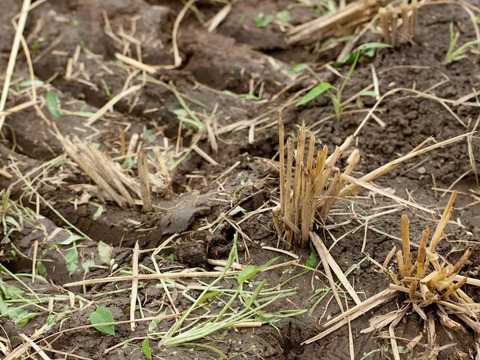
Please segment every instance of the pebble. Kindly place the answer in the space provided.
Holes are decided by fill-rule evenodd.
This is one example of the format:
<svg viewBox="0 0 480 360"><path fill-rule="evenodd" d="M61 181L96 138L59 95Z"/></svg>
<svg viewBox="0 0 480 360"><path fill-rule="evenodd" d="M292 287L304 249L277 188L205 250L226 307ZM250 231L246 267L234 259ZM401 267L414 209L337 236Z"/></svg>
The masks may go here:
<svg viewBox="0 0 480 360"><path fill-rule="evenodd" d="M418 112L415 110L411 110L413 111L409 111L405 116L406 119L412 120L417 118L418 116Z"/></svg>

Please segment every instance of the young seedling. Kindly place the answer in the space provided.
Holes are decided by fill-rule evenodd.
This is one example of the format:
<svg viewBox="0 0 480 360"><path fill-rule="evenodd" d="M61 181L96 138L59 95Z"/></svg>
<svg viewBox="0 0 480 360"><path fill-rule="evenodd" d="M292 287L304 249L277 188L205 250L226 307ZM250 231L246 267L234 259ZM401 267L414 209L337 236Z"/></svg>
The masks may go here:
<svg viewBox="0 0 480 360"><path fill-rule="evenodd" d="M283 23L287 23L291 20L291 16L288 10L283 10L278 12L274 15L275 14L255 14L253 19L255 27L259 28L263 28L266 27L275 20L279 20L278 21Z"/></svg>
<svg viewBox="0 0 480 360"><path fill-rule="evenodd" d="M109 335L115 335L115 330L113 324L114 320L113 316L111 312L108 308L102 307L97 306L96 310L90 314L90 323L97 326L93 327L100 332ZM104 323L113 323L107 325ZM98 324L103 324L105 325L96 325Z"/></svg>
<svg viewBox="0 0 480 360"><path fill-rule="evenodd" d="M7 240L11 233L21 231L23 227L23 213L27 214L27 211L22 211L23 209L15 202L10 199L11 192L10 189L2 189L0 192L0 224L3 229L3 235Z"/></svg>
<svg viewBox="0 0 480 360"><path fill-rule="evenodd" d="M196 299L192 298L193 304L188 308L163 337L161 346L174 346L184 344L188 345L197 340L204 338L217 331L226 329L232 326L247 322L271 323L276 318L298 315L307 311L301 309L281 311L277 313L266 313L264 308L283 297L295 295L295 289L278 290L277 285L273 292L264 289L267 280L255 283L256 287L253 291L249 291L244 288L255 275L269 266L277 259L273 259L258 267L251 265L245 267L236 277L238 285L236 289L225 289L219 286L221 281L225 279L227 273L237 257L237 243L238 233L235 233L232 249L221 275L210 284L204 287L202 292ZM185 322L198 308L204 308L210 314L210 306L203 305L217 298L225 304L218 314L214 316L209 316L206 320L183 326ZM215 351L213 347L209 349Z"/></svg>
<svg viewBox="0 0 480 360"><path fill-rule="evenodd" d="M455 48L459 38L459 32L454 33L453 24L454 23L450 23L450 41L446 56L444 63L446 64L450 64L463 58L467 57L466 52L471 49L477 44L480 43L478 39L467 42L456 49Z"/></svg>
<svg viewBox="0 0 480 360"><path fill-rule="evenodd" d="M366 43L368 44L361 45L356 52L351 53L341 62L334 65L338 67L346 65L351 65L350 69L341 84L338 88L327 82L323 82L308 65L301 64L292 69L292 72L297 72L304 69L311 71L320 83L313 88L301 99L297 102L296 106L300 106L310 102L323 93L327 92L332 102L336 119L340 120L343 111L342 104L342 95L349 80L361 57L373 57L377 48L387 48L391 47L390 45L381 43Z"/></svg>
<svg viewBox="0 0 480 360"><path fill-rule="evenodd" d="M253 19L255 27L259 28L263 28L268 26L275 18L276 17L272 14L265 14L267 15L261 14L255 14Z"/></svg>
<svg viewBox="0 0 480 360"><path fill-rule="evenodd" d="M52 117L58 117L70 115L84 117L89 117L94 114L90 112L80 111L69 111L61 108L61 103L58 97L54 91L48 90L45 96L45 101L47 109Z"/></svg>

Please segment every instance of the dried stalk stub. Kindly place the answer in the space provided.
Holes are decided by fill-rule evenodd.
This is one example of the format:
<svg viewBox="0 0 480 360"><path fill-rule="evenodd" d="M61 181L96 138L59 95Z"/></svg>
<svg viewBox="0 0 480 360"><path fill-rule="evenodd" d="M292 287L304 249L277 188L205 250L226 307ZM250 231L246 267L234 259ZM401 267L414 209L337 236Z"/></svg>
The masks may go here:
<svg viewBox="0 0 480 360"><path fill-rule="evenodd" d="M333 12L310 21L291 28L287 33L287 40L289 44L310 43L330 37L336 38L350 34L356 28L370 21L375 15L380 7L386 4L389 0L357 0L350 3L339 11Z"/></svg>
<svg viewBox="0 0 480 360"><path fill-rule="evenodd" d="M415 261L411 261L414 257L410 248L409 221L406 215L402 215L402 249L397 252L396 256L398 267L398 276L390 270L390 275L395 284L390 285L391 290L395 290L408 294L409 299L405 301L407 306L411 306L413 311L420 315L422 319L427 320L427 312L422 309L435 304L437 318L442 325L456 331L465 329L462 324L468 326L478 334L480 330L480 323L478 315L479 303L475 303L473 299L462 290L463 286L468 283L474 286L480 286L480 280L459 276L459 272L465 265L472 253L472 248L467 248L461 258L454 264L450 264L439 256L435 251L436 246L441 238L445 227L453 211L453 203L457 194L454 190L428 246L428 240L430 232L428 226L424 230ZM461 323L450 319L450 315L456 316ZM434 326L434 318L430 317L430 325Z"/></svg>
<svg viewBox="0 0 480 360"><path fill-rule="evenodd" d="M296 151L294 151L293 140L289 138L285 144L283 124L279 118L280 188L280 204L274 212L274 220L279 237L284 238L288 248L295 247L306 247L310 233L316 219L324 222L333 204L340 199L339 193L344 187L345 181L341 179L341 173L335 167L336 162L353 141L353 137L349 137L341 147L337 147L332 155L328 156L328 150L326 146L316 151L315 146L315 135L310 133L307 147L307 137L305 123L303 123L297 134L297 142ZM357 152L343 174L349 175L360 159ZM334 179L329 181L332 174Z"/></svg>
<svg viewBox="0 0 480 360"><path fill-rule="evenodd" d="M164 196L168 194L171 179L162 157L158 149L154 148L154 159L148 159L147 153L141 149L137 154L138 158L137 164L138 176L131 176L129 172L125 171L120 165L104 153L97 149L93 144L80 141L77 137L72 141L58 133L57 136L61 142L70 158L81 168L96 185L95 194L101 198L116 202L121 207L134 207L141 203L143 211L152 211L152 193ZM75 189L81 190L82 186L75 185Z"/></svg>
<svg viewBox="0 0 480 360"><path fill-rule="evenodd" d="M379 23L383 36L384 41L394 47L398 44L397 38L400 38L400 44L411 42L413 39L416 31L418 15L418 4L417 0L412 0L410 4L408 0L403 0L400 6L394 8L391 3L386 7L380 8L378 12L379 16ZM401 27L401 32L399 29L399 24Z"/></svg>
<svg viewBox="0 0 480 360"><path fill-rule="evenodd" d="M470 303L474 301L460 289L465 283L467 279L455 280L458 274L472 253L472 248L468 248L455 265L440 261L440 256L435 253L435 248L439 241L446 225L453 211L453 202L456 196L456 190L452 195L432 237L429 248L427 245L430 231L428 227L425 228L417 254L415 262L413 262L413 254L411 251L409 228L409 221L406 215L402 216L401 230L402 234L402 249L397 252L396 256L398 268L399 276L397 276L391 272L390 275L395 283L399 286L405 288L405 292L409 293L411 299L421 308L439 301L450 301L461 304L466 302Z"/></svg>

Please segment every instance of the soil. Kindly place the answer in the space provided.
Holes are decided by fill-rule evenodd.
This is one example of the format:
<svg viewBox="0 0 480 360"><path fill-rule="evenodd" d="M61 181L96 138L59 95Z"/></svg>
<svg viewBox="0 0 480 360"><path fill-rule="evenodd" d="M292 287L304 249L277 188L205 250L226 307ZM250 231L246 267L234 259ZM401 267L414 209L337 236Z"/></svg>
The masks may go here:
<svg viewBox="0 0 480 360"><path fill-rule="evenodd" d="M133 247L139 243L141 274L155 269L151 251L170 239L166 247L153 257L162 272L186 269L214 270L211 259L225 260L231 251L234 234L239 230L238 250L240 263L258 266L277 256L276 264L292 261L292 257L262 247L284 248L277 235L270 208L279 203L278 178L274 160L278 160L278 110L282 108L286 134L294 136L303 120L320 143L332 150L355 132L377 99L364 95L337 120L329 97L325 93L302 107L294 104L316 80L309 72L291 73L292 64L309 63L321 79L339 88L342 80L324 64L335 61L345 42L322 51L322 42L288 45L285 29L319 17L318 9L287 0L237 0L215 31L209 32L206 23L226 5L224 1L196 1L194 11L188 10L180 23L177 40L181 65L173 69L173 27L184 5L179 1L137 0L46 0L30 11L24 35L30 49L35 76L44 83L37 87L38 104L7 116L0 145L1 166L14 177L0 177L1 188L11 190L10 198L22 206L8 211L21 225L0 243L0 263L13 274L31 273L34 244L38 244L37 258L45 265L44 282L27 283L37 294L54 299L21 329L7 317L0 317L0 323L13 348L21 346L20 332L29 336L46 324L48 315L63 314L36 341L51 358L132 359L143 358L141 345L150 323L141 320L133 333L128 322L115 325L115 336L102 334L89 325L89 316L96 306L108 307L116 321L129 321L131 282L113 282L66 288L65 283L131 273ZM354 145L362 159L352 175L357 178L407 153L432 135L436 143L477 129L480 110L476 98L454 103L480 86L478 56L473 51L449 65L444 62L450 39L449 24L459 33L459 45L475 39L475 28L467 11L459 4L427 4L419 9L417 30L413 41L392 49L379 49L373 58L361 58L341 97L346 100L372 84L372 70L377 74L380 95L397 88L404 88L383 99L375 113L381 121L370 118L356 136ZM412 239L418 244L425 226L434 227L453 189L459 192L453 215L438 249L441 256L455 263L468 246L474 251L462 273L478 279L480 270L480 190L473 169L480 167L480 141L477 134L405 162L374 182L398 196L434 210L435 215L410 207L403 207L389 199L365 190L335 204L326 225L314 227L343 271L351 269L348 278L363 301L387 288L392 279L376 267L399 242L401 213L409 214ZM208 347L217 348L229 358L288 359L351 359L349 336L353 339L353 359L393 359L388 329L368 334L361 333L372 317L398 309L406 298L400 297L369 312L315 343L301 344L322 331L321 325L341 311L330 293L312 309L318 297L311 294L329 285L320 263L317 271L304 272L301 267L285 266L259 273L255 279L273 287L298 274L281 289L294 289L294 295L278 299L266 311L313 309L257 328L223 329L189 346L163 347L158 337L149 339L154 359L215 359L221 357ZM86 174L66 156L55 132L98 144L99 149L113 159L122 155L122 144L139 135L143 148L161 147L175 158L175 148L188 149L195 140L195 128L184 126L179 136L178 110L183 109L172 86L202 121L209 122L217 135L218 151L205 134L196 145L215 161L214 165L192 150L173 171L167 193L154 196L154 211L145 213L139 207L123 208L99 193L73 190L77 184L93 184ZM418 345L400 356L406 359L472 359L478 356L478 336L469 328L456 332L436 322L436 339L428 345L425 322L409 313L394 329L402 349L421 332L425 335ZM157 280L140 281L138 298L146 317L188 308L192 303L176 288L171 303ZM5 70L14 34L10 21L22 6L17 0L3 0L0 15L0 67ZM6 109L29 100L28 73L26 57L19 52ZM114 96L136 83L145 85L139 91L118 101L100 120L89 126L83 113L94 113ZM65 261L74 243L68 242L75 226L87 239L77 242L78 266L69 274ZM258 14L273 14L288 9L291 17L287 24L275 21L264 27L256 27L253 18ZM152 74L143 73L117 60L117 52L151 65L165 65ZM57 94L63 115L55 118L45 102L47 91ZM356 44L383 41L380 31L367 31ZM99 242L111 245L110 263L106 264L99 255ZM157 332L165 332L175 323L172 317L157 324ZM304 265L311 251L292 249ZM467 285L466 292L479 303L478 289ZM208 305L214 314L222 310L223 303L213 302ZM236 279L222 280L222 286L236 288ZM4 270L1 278L10 285L17 284ZM204 279L185 279L180 284L201 284ZM345 77L349 67L336 69ZM192 289L188 294L194 298L201 293Z"/></svg>

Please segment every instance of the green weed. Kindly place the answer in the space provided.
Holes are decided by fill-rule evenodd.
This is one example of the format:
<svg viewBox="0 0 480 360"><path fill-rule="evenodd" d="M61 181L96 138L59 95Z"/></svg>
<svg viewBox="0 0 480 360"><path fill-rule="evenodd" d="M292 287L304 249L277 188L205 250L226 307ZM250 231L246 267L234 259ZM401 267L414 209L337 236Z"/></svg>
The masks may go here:
<svg viewBox="0 0 480 360"><path fill-rule="evenodd" d="M280 11L275 14L255 14L253 19L254 23L254 25L258 28L262 28L266 27L276 19L282 22L288 22L291 20L291 16L288 10L284 10Z"/></svg>
<svg viewBox="0 0 480 360"><path fill-rule="evenodd" d="M305 69L309 70L315 77L319 83L313 88L301 99L296 104L297 107L308 103L324 93L328 93L334 108L335 117L339 120L341 117L344 108L342 108L342 95L360 58L363 57L373 57L377 48L387 48L391 47L390 45L381 43L366 43L368 44L361 45L356 52L351 53L341 62L334 64L337 67L348 65L352 65L349 70L342 83L338 88L327 82L323 82L313 70L307 64L301 64L294 67L291 71L291 73L295 73Z"/></svg>
<svg viewBox="0 0 480 360"><path fill-rule="evenodd" d="M459 39L459 32L454 32L453 23L450 23L450 41L446 56L444 63L446 64L450 64L463 58L466 58L467 56L466 52L471 49L475 47L475 45L479 43L480 40L478 39L467 42L460 46L456 50L455 47Z"/></svg>

